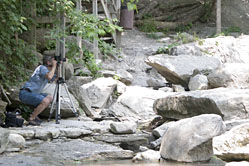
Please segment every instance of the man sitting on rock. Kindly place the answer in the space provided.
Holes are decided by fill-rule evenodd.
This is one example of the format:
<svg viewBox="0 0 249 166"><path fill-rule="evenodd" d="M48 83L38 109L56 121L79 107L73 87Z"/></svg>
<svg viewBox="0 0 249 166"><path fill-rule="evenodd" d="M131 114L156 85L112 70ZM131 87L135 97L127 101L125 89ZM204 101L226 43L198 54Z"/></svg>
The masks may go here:
<svg viewBox="0 0 249 166"><path fill-rule="evenodd" d="M49 56L45 56L43 59L43 65L38 66L35 70L30 78L24 85L20 90L19 95L19 99L20 99L22 103L30 105L35 106L34 112L30 115L29 120L29 125L40 125L42 121L38 118L38 115L47 108L50 103L52 102L53 98L52 96L41 92L45 86L48 82L55 79L55 75L56 65L57 62L53 57Z"/></svg>

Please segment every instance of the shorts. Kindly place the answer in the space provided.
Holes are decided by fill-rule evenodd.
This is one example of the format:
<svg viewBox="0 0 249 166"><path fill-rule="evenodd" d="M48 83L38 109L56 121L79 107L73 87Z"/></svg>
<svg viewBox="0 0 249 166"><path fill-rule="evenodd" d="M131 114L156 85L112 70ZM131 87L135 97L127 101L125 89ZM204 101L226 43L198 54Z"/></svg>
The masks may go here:
<svg viewBox="0 0 249 166"><path fill-rule="evenodd" d="M44 93L33 93L26 90L20 90L19 95L19 99L20 99L22 103L30 105L37 107L43 100L48 94Z"/></svg>

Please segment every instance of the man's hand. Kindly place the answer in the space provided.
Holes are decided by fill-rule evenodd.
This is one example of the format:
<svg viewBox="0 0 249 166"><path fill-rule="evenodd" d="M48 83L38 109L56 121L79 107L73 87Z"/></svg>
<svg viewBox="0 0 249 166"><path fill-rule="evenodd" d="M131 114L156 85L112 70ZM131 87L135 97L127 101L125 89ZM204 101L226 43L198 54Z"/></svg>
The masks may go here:
<svg viewBox="0 0 249 166"><path fill-rule="evenodd" d="M52 62L52 67L56 67L57 63L57 62L53 57Z"/></svg>

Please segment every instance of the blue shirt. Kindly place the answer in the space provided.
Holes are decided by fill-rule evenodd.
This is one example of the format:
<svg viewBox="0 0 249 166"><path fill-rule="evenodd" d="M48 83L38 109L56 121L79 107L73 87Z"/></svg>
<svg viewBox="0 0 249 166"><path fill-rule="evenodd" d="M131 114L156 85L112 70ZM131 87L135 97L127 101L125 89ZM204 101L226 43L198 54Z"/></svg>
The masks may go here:
<svg viewBox="0 0 249 166"><path fill-rule="evenodd" d="M49 71L47 67L43 65L41 65L37 67L30 78L29 81L28 81L24 84L23 88L27 88L31 90L33 94L34 93L41 93L41 92L45 86L48 82L48 79L45 77L46 75Z"/></svg>

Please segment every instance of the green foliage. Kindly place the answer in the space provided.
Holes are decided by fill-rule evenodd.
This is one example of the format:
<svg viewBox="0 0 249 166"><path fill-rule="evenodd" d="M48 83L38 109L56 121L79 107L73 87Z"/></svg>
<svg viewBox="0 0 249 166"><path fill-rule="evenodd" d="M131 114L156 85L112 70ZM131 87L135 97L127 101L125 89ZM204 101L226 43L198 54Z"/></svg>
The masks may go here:
<svg viewBox="0 0 249 166"><path fill-rule="evenodd" d="M223 32L225 36L230 35L232 33L241 33L241 29L239 27L233 26L232 27L228 27L228 28L223 31L225 32Z"/></svg>
<svg viewBox="0 0 249 166"><path fill-rule="evenodd" d="M128 10L136 10L137 12L137 8L136 4L140 1L138 0L121 0L122 4L125 6L127 6Z"/></svg>
<svg viewBox="0 0 249 166"><path fill-rule="evenodd" d="M32 54L33 48L28 46L23 40L20 40L18 36L25 31L29 30L31 25L35 23L30 14L32 6L33 8L35 3L37 16L55 16L61 12L65 12L65 16L70 20L70 25L66 25L66 34L62 30L55 26L51 31L49 35L49 41L46 46L49 48L55 48L55 41L63 36L80 34L84 39L91 41L96 38L99 42L99 38L107 33L111 33L117 30L122 31L122 28L116 25L117 20L113 20L115 24L111 24L109 20L100 21L92 15L76 11L75 4L76 0L1 0L0 11L0 19L2 24L0 24L0 83L6 86L15 84L27 78L27 72L24 70L37 61L34 54ZM92 53L86 50L83 50L83 58L81 59L79 48L71 43L66 46L70 48L69 57L72 61L86 65L94 76L97 75L99 68L96 64ZM107 45L102 44L105 52L111 52L110 48L114 46L107 47ZM59 20L55 20L54 25L59 22ZM135 1L131 0L130 3L135 3Z"/></svg>
<svg viewBox="0 0 249 166"><path fill-rule="evenodd" d="M157 32L158 31L155 23L153 22L155 21L151 21L148 20L144 21L142 25L138 27L139 30L145 32Z"/></svg>
<svg viewBox="0 0 249 166"><path fill-rule="evenodd" d="M191 23L186 25L181 25L176 28L175 31L180 32L182 32L187 31L191 29L193 25Z"/></svg>
<svg viewBox="0 0 249 166"><path fill-rule="evenodd" d="M28 121L30 116L30 113L31 115L33 111L29 106L22 104L20 104L19 107L22 111L22 114L21 114L24 119Z"/></svg>
<svg viewBox="0 0 249 166"><path fill-rule="evenodd" d="M163 47L159 47L156 53L157 54L169 54L169 56L172 52L172 49L180 44L176 42L177 43L170 44L167 46Z"/></svg>

